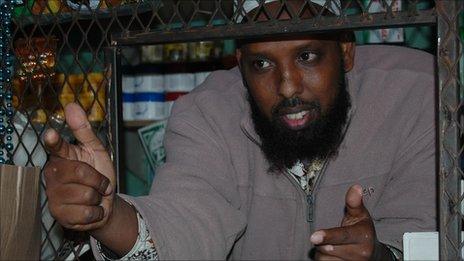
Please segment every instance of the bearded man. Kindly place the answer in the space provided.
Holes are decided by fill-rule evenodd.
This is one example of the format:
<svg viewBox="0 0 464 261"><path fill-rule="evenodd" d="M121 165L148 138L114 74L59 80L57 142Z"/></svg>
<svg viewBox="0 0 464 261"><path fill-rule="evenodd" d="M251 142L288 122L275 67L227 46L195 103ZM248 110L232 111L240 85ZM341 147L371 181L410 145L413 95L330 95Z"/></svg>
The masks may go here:
<svg viewBox="0 0 464 261"><path fill-rule="evenodd" d="M115 175L110 158L92 131L84 112L75 103L65 107L66 120L80 144L71 145L62 140L57 132L50 130L45 134L45 142L52 155L45 170L50 211L63 227L90 232L95 255L99 258L184 259L210 260L215 259L239 259L286 260L295 259L392 260L401 258L402 236L405 232L436 230L434 91L433 57L423 52L399 47L375 46L355 47L351 33L338 33L259 39L241 42L237 54L239 68L215 72L200 86L176 103L167 128L165 142L167 161L158 171L150 195L136 198L114 193Z"/></svg>

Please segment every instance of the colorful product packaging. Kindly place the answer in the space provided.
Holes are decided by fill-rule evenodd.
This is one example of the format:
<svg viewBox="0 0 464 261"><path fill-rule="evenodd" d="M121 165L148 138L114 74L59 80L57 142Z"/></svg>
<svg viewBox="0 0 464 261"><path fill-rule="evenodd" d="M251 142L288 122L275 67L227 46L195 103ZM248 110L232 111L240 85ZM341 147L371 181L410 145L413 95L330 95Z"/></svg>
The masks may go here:
<svg viewBox="0 0 464 261"><path fill-rule="evenodd" d="M165 103L164 84L164 76L162 75L152 74L154 75L142 75L134 77L135 81L134 90L134 104L133 111L135 120L159 120L164 119L166 115L164 101Z"/></svg>
<svg viewBox="0 0 464 261"><path fill-rule="evenodd" d="M171 112L172 107L174 104L175 100L181 96L186 94L195 88L195 74L191 73L180 73L176 74L169 74L165 75L165 82L166 100L165 105L166 111L166 115L169 116Z"/></svg>
<svg viewBox="0 0 464 261"><path fill-rule="evenodd" d="M404 28L380 28L382 29L370 30L365 31L364 36L366 43L399 43L404 42ZM393 11L402 11L402 0L395 0L397 1L389 0L364 0L371 2L369 8L369 13L374 13L385 12L387 7L386 4L391 5Z"/></svg>
<svg viewBox="0 0 464 261"><path fill-rule="evenodd" d="M129 121L134 120L134 114L133 110L134 104L134 89L135 81L133 76L129 75L124 75L122 79L122 98L123 116L123 120L125 121Z"/></svg>

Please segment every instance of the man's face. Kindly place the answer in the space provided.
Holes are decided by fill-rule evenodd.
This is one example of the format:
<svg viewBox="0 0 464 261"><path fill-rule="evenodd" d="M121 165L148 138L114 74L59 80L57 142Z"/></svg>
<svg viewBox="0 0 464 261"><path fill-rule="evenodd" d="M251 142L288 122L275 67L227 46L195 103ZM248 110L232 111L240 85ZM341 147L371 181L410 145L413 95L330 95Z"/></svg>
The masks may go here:
<svg viewBox="0 0 464 261"><path fill-rule="evenodd" d="M341 43L326 36L316 36L294 39L249 43L243 46L237 53L245 83L249 91L254 123L263 142L263 149L269 158L282 158L284 162L279 164L289 168L296 160L309 159L325 155L336 143L346 119L346 112L349 106L349 98L344 87L344 72L352 68L353 43Z"/></svg>
<svg viewBox="0 0 464 261"><path fill-rule="evenodd" d="M338 92L338 82L340 75L341 64L343 56L338 42L334 41L306 38L308 39L263 42L249 43L241 49L241 61L242 71L250 92L263 114L270 120L277 116L279 121L289 129L296 130L305 128L314 120L319 117L331 107ZM301 104L293 107L279 107L283 101L297 97L303 102L320 106L320 111L315 107Z"/></svg>

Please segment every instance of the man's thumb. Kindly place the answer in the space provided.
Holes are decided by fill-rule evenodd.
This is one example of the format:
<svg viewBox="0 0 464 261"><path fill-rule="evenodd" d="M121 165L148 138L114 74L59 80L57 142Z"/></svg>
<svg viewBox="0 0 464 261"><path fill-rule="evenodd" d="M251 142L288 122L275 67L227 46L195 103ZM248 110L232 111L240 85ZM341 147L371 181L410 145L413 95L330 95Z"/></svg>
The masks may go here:
<svg viewBox="0 0 464 261"><path fill-rule="evenodd" d="M90 124L84 111L78 104L74 103L69 103L65 108L65 115L66 121L76 139L85 146L95 150L104 150L104 148L100 141L94 133Z"/></svg>
<svg viewBox="0 0 464 261"><path fill-rule="evenodd" d="M358 216L363 215L366 210L363 204L362 197L362 187L359 185L352 185L348 190L346 194L345 201L346 210L346 214L352 216Z"/></svg>

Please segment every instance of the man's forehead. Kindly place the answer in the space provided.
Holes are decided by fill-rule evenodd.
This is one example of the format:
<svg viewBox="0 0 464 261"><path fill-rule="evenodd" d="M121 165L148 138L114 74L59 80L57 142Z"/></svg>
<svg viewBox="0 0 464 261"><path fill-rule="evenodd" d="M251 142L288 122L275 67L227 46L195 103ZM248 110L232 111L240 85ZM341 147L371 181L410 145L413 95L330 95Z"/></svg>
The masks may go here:
<svg viewBox="0 0 464 261"><path fill-rule="evenodd" d="M300 46L319 46L323 44L327 44L330 42L338 42L339 38L337 34L329 33L331 34L318 33L320 34L293 35L285 36L280 36L264 37L252 39L246 39L241 41L241 47L248 50L250 49L262 48L266 46L289 46L297 48Z"/></svg>

